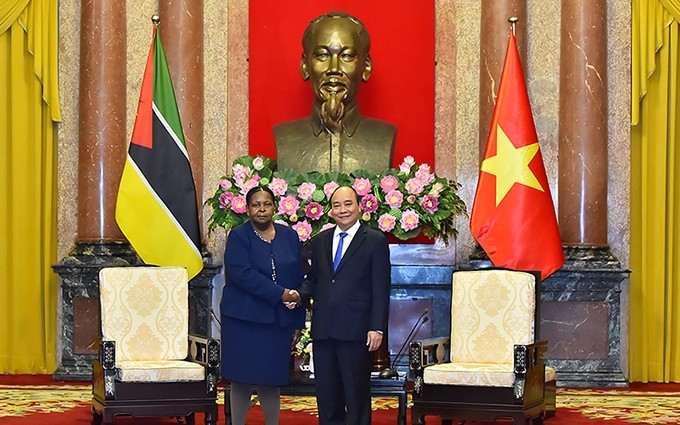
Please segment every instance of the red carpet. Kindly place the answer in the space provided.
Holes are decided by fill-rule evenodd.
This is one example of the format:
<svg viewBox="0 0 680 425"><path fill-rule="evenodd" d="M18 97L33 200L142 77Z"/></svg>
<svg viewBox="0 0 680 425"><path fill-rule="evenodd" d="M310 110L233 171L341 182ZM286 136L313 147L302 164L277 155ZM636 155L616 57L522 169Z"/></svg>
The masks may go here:
<svg viewBox="0 0 680 425"><path fill-rule="evenodd" d="M558 389L557 406L557 415L544 423L550 425L581 425L598 424L617 425L640 424L680 424L680 384L634 384L628 389ZM0 377L0 425L89 425L92 418L89 405L90 395L89 383L54 381L48 376L5 375ZM307 397L283 397L280 424L309 425L318 423L314 399ZM396 398L375 398L374 402L373 425L392 425L396 423ZM116 419L116 424L127 425L168 425L178 423L174 418L141 418L121 417ZM260 406L253 406L247 419L248 425L265 425ZM433 417L426 417L428 425L440 425L441 421ZM203 424L203 415L197 415L196 424ZM224 418L221 410L218 424L224 425ZM411 423L407 410L407 424Z"/></svg>

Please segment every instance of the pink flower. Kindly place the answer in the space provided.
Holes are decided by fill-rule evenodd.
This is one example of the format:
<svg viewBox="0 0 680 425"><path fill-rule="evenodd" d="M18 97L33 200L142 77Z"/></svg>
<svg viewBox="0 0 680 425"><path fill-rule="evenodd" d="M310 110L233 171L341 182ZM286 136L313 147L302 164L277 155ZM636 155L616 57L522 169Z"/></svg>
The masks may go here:
<svg viewBox="0 0 680 425"><path fill-rule="evenodd" d="M326 223L321 227L320 232L334 227L336 225L332 223Z"/></svg>
<svg viewBox="0 0 680 425"><path fill-rule="evenodd" d="M323 188L324 194L325 194L327 199L331 199L330 198L335 190L339 187L338 183L334 181L332 181L325 184L324 184Z"/></svg>
<svg viewBox="0 0 680 425"><path fill-rule="evenodd" d="M259 185L260 176L258 175L254 175L253 177L247 180L240 185L241 192L245 194L251 189Z"/></svg>
<svg viewBox="0 0 680 425"><path fill-rule="evenodd" d="M322 218L323 214L324 210L322 205L316 202L310 202L305 208L305 216L313 220L318 220L321 216Z"/></svg>
<svg viewBox="0 0 680 425"><path fill-rule="evenodd" d="M437 212L439 203L439 199L435 196L431 195L425 195L421 201L421 205L429 214L433 214Z"/></svg>
<svg viewBox="0 0 680 425"><path fill-rule="evenodd" d="M409 231L415 229L419 226L419 219L418 214L414 211L409 209L403 212L400 220L401 228L406 231Z"/></svg>
<svg viewBox="0 0 680 425"><path fill-rule="evenodd" d="M406 182L405 187L408 192L408 193L416 195L420 194L424 189L424 186L422 181L416 178L411 178Z"/></svg>
<svg viewBox="0 0 680 425"><path fill-rule="evenodd" d="M381 187L384 192L388 192L390 191L398 188L398 179L394 176L390 175L386 175L381 179L380 184Z"/></svg>
<svg viewBox="0 0 680 425"><path fill-rule="evenodd" d="M385 201L390 207L395 208L400 208L403 202L403 194L398 190L392 190L387 193L387 194L385 198Z"/></svg>
<svg viewBox="0 0 680 425"><path fill-rule="evenodd" d="M415 161L413 157L409 155L405 157L403 162L401 163L399 167L401 172L409 173L411 169L412 166L415 165Z"/></svg>
<svg viewBox="0 0 680 425"><path fill-rule="evenodd" d="M241 194L240 195L233 197L232 201L231 202L231 208L234 213L241 214L246 213L247 209L247 203L245 197L245 195Z"/></svg>
<svg viewBox="0 0 680 425"><path fill-rule="evenodd" d="M252 169L246 166L239 164L234 164L232 168L232 173L236 182L242 182L246 180L252 173Z"/></svg>
<svg viewBox="0 0 680 425"><path fill-rule="evenodd" d="M381 231L386 232L391 232L394 228L396 224L396 218L391 215L386 213L381 215L378 219L378 226Z"/></svg>
<svg viewBox="0 0 680 425"><path fill-rule="evenodd" d="M357 178L352 185L352 186L355 190L359 196L363 196L371 192L371 183L369 179L363 178Z"/></svg>
<svg viewBox="0 0 680 425"><path fill-rule="evenodd" d="M278 220L274 220L274 222L285 226L288 227L289 227L289 223L285 222L287 221L280 219L276 219Z"/></svg>
<svg viewBox="0 0 680 425"><path fill-rule="evenodd" d="M444 185L440 182L436 182L432 187L430 191L430 194L435 196L439 196L441 191L444 189Z"/></svg>
<svg viewBox="0 0 680 425"><path fill-rule="evenodd" d="M307 241L311 237L312 231L312 227L305 219L293 225L291 228L297 232L300 241Z"/></svg>
<svg viewBox="0 0 680 425"><path fill-rule="evenodd" d="M263 169L264 165L264 161L262 157L258 156L253 159L253 168L257 171L259 171Z"/></svg>
<svg viewBox="0 0 680 425"><path fill-rule="evenodd" d="M316 185L313 183L308 182L304 182L297 188L298 197L303 200L309 200L312 196L313 193L316 189Z"/></svg>
<svg viewBox="0 0 680 425"><path fill-rule="evenodd" d="M427 164L421 164L419 168L415 173L415 177L419 180L425 185L429 184L435 179L435 175L430 172L430 166Z"/></svg>
<svg viewBox="0 0 680 425"><path fill-rule="evenodd" d="M220 182L220 186L223 190L227 190L231 188L232 186L232 184L230 180L226 179L222 179Z"/></svg>
<svg viewBox="0 0 680 425"><path fill-rule="evenodd" d="M361 198L361 201L360 206L363 211L368 213L372 213L376 211L378 208L378 203L377 199L374 195L370 194L367 194Z"/></svg>
<svg viewBox="0 0 680 425"><path fill-rule="evenodd" d="M291 216L295 214L300 205L299 201L295 197L291 196L286 196L281 198L279 202L278 209L278 214L285 214Z"/></svg>
<svg viewBox="0 0 680 425"><path fill-rule="evenodd" d="M271 189L275 196L281 196L285 195L286 191L288 190L288 186L287 182L283 179L276 177L275 179L274 177L268 187Z"/></svg>
<svg viewBox="0 0 680 425"><path fill-rule="evenodd" d="M233 197L234 199L234 194L231 192L225 192L219 195L219 208L222 209L226 209L230 207L232 202Z"/></svg>
<svg viewBox="0 0 680 425"><path fill-rule="evenodd" d="M411 204L413 204L416 200L416 196L414 195L411 195L407 196L407 202Z"/></svg>

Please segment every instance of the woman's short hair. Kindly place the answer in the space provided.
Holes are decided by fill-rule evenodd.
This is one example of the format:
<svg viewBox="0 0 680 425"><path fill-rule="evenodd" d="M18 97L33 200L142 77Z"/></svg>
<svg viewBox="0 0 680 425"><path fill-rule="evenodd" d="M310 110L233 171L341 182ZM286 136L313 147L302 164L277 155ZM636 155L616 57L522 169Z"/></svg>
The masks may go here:
<svg viewBox="0 0 680 425"><path fill-rule="evenodd" d="M249 205L252 198L256 193L263 191L269 194L273 203L275 203L275 196L270 188L266 186L259 186L259 185L252 188L247 192L246 197L246 203Z"/></svg>

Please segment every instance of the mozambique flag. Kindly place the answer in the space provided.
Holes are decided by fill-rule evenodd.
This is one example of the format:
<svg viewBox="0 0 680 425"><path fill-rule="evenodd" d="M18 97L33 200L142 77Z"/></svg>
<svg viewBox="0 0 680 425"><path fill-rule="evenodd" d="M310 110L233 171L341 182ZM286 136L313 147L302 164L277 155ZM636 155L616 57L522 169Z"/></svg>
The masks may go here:
<svg viewBox="0 0 680 425"><path fill-rule="evenodd" d="M136 119L117 198L116 220L120 228L144 263L162 266L173 265L186 267L190 279L198 274L203 267L200 245L200 235L195 187L172 83L160 38L154 25L152 42L144 74Z"/></svg>
<svg viewBox="0 0 680 425"><path fill-rule="evenodd" d="M557 220L535 128L514 34L511 33L501 77L497 98L471 213L470 225L472 233L495 266L521 270L540 270L543 280L565 264Z"/></svg>

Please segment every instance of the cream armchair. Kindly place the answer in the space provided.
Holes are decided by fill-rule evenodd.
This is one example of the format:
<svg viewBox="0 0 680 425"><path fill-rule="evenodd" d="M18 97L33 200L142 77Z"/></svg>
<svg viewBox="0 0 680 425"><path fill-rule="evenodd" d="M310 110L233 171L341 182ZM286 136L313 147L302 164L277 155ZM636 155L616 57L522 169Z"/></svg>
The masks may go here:
<svg viewBox="0 0 680 425"><path fill-rule="evenodd" d="M188 282L186 269L178 267L114 267L101 269L99 276L102 338L98 355L93 364L92 402L93 424L113 423L116 415L185 417L187 423L194 424L196 412L205 412L205 425L216 425L218 416L217 397L217 384L219 377L220 345L218 340L188 334Z"/></svg>
<svg viewBox="0 0 680 425"><path fill-rule="evenodd" d="M555 372L551 369L546 370L542 356L547 347L547 341L535 341L539 334L540 308L540 276L531 273L497 269L454 272L452 285L451 338L435 338L412 342L409 347L409 372L413 385L413 404L411 415L413 424L424 424L426 415L438 415L445 425L455 419L461 424L467 420L492 421L503 418L512 419L515 424L541 424L546 416L553 415L555 399Z"/></svg>

